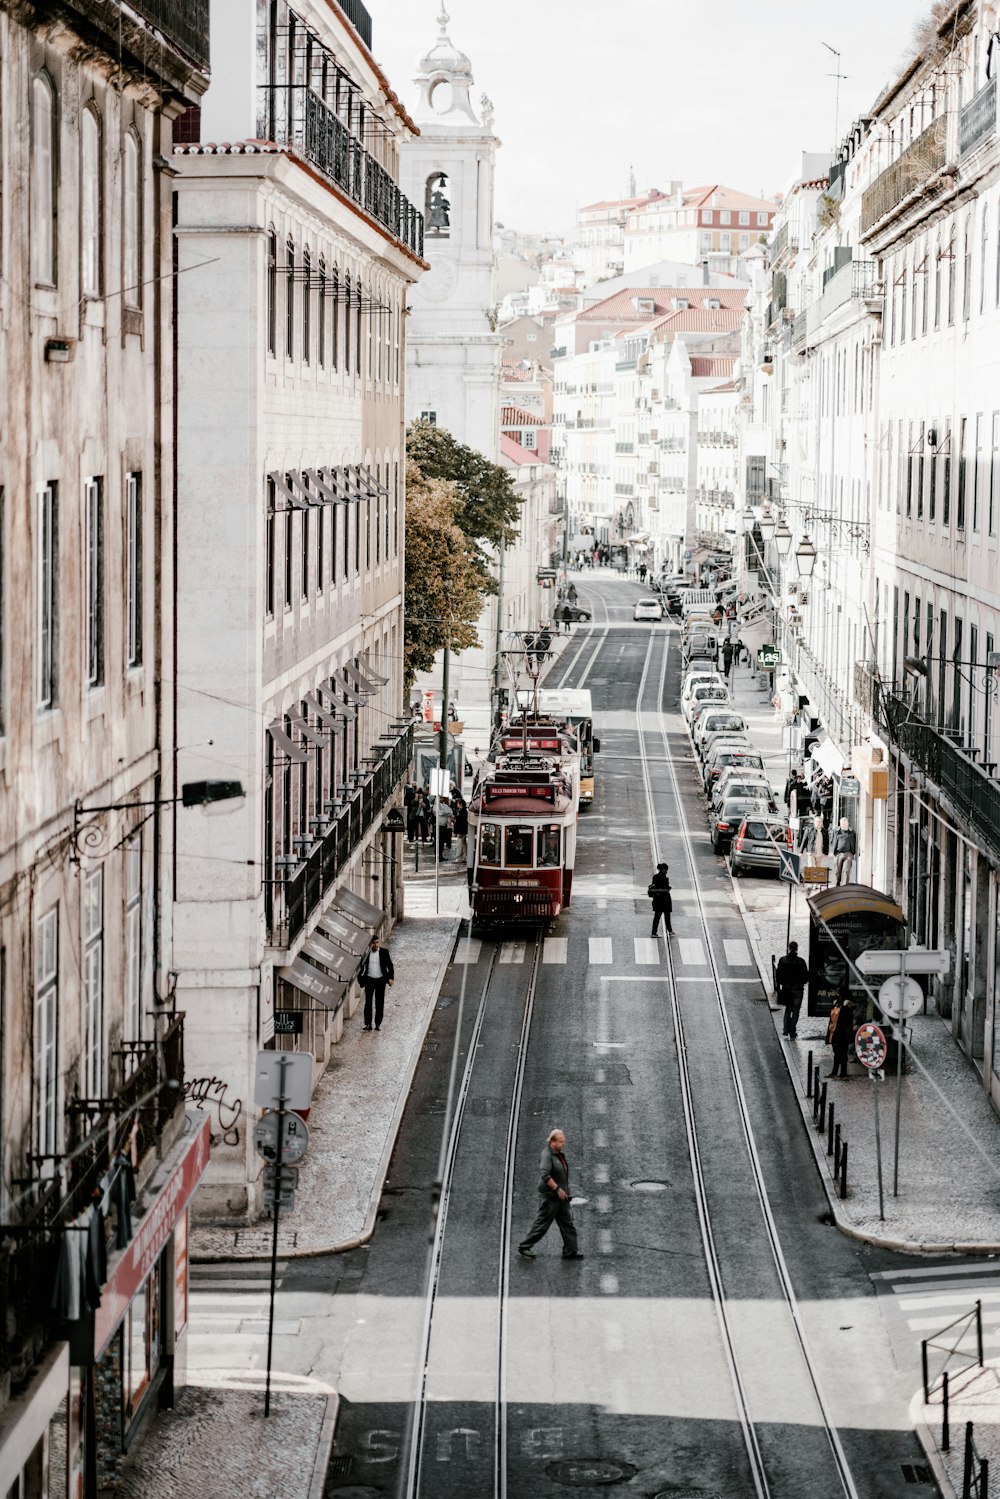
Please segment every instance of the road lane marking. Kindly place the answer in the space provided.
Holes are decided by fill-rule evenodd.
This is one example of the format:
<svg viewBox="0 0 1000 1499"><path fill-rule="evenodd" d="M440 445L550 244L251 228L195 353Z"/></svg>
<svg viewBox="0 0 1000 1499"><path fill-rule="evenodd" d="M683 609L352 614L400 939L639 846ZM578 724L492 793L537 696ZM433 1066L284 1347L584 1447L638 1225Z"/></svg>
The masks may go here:
<svg viewBox="0 0 1000 1499"><path fill-rule="evenodd" d="M549 937L544 940L542 960L543 964L565 964L567 960L567 939Z"/></svg>
<svg viewBox="0 0 1000 1499"><path fill-rule="evenodd" d="M724 947L727 963L733 966L751 966L751 959L747 943L741 939L724 939Z"/></svg>
<svg viewBox="0 0 1000 1499"><path fill-rule="evenodd" d="M679 938L678 943L680 951L680 961L686 965L703 965L707 962L703 946L700 938Z"/></svg>
<svg viewBox="0 0 1000 1499"><path fill-rule="evenodd" d="M590 937L589 942L589 960L591 964L609 964L613 961L612 942L611 938L600 938Z"/></svg>
<svg viewBox="0 0 1000 1499"><path fill-rule="evenodd" d="M658 938L651 938L635 937L634 942L634 954L636 964L643 965L657 964L660 960L660 950Z"/></svg>
<svg viewBox="0 0 1000 1499"><path fill-rule="evenodd" d="M471 965L478 963L481 953L482 940L468 937L459 942L456 954L456 962Z"/></svg>
<svg viewBox="0 0 1000 1499"><path fill-rule="evenodd" d="M504 942L501 947L499 963L504 964L521 964L524 960L526 947L525 943L509 942Z"/></svg>
<svg viewBox="0 0 1000 1499"><path fill-rule="evenodd" d="M619 1287L618 1278L613 1273L605 1272L600 1277L600 1288L603 1293L609 1295L617 1294Z"/></svg>

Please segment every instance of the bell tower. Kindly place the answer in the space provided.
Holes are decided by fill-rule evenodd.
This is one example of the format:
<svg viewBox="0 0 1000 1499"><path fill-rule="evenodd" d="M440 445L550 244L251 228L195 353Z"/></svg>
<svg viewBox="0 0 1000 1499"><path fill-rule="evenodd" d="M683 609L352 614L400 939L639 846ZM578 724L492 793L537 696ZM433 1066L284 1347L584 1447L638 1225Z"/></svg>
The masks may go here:
<svg viewBox="0 0 1000 1499"><path fill-rule="evenodd" d="M473 74L470 59L449 39L450 18L442 4L437 19L438 37L419 64L415 82L420 95L413 115L422 133L401 147L401 185L410 201L422 207L425 218L425 258L431 267L411 290L407 337L407 421L431 412L437 424L447 427L457 439L495 461L499 450L499 384L502 341L496 333L495 266L493 245L495 156L499 143L493 131L493 106L483 95L478 115L472 101Z"/></svg>

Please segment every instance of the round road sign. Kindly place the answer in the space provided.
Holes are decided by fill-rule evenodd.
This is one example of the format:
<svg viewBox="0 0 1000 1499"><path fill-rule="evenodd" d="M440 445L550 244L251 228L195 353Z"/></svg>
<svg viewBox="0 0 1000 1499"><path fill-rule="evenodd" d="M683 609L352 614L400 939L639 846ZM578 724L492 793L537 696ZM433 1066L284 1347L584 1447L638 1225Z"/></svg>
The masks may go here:
<svg viewBox="0 0 1000 1499"><path fill-rule="evenodd" d="M886 1041L882 1030L874 1023L865 1023L857 1030L855 1038L855 1048L858 1059L868 1070L878 1070L883 1066L886 1055Z"/></svg>
<svg viewBox="0 0 1000 1499"><path fill-rule="evenodd" d="M309 1128L297 1114L289 1113L284 1115L282 1133L282 1164L292 1165L300 1161L306 1153L309 1141ZM266 1161L274 1163L277 1159L279 1135L279 1114L272 1111L264 1114L256 1124L254 1132L254 1142L257 1153Z"/></svg>
<svg viewBox="0 0 1000 1499"><path fill-rule="evenodd" d="M923 991L915 979L907 976L894 975L886 979L880 987L878 997L879 1006L885 1016L897 1020L904 1020L917 1014L921 1009L923 1002Z"/></svg>

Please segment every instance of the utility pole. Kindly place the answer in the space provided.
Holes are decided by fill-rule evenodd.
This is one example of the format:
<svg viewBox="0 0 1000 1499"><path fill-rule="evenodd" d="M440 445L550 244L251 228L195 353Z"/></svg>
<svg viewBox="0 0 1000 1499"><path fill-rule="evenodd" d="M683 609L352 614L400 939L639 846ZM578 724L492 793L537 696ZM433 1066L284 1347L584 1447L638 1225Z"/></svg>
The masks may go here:
<svg viewBox="0 0 1000 1499"><path fill-rule="evenodd" d="M503 610L505 585L505 558L506 546L505 537L502 533L499 547L498 590L496 602L493 679L494 699L494 716L495 722L499 717L499 699L502 669Z"/></svg>
<svg viewBox="0 0 1000 1499"><path fill-rule="evenodd" d="M445 645L443 653L443 676L442 683L443 699L438 742L440 766L442 770L447 770L449 748L448 744L449 732L449 701L450 645Z"/></svg>

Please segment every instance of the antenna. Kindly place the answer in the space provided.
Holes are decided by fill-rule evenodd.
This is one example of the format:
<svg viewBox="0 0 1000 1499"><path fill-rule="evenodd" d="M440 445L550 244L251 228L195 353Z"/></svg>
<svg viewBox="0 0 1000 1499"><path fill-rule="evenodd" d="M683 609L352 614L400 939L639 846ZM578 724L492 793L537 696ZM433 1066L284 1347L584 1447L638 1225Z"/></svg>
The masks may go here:
<svg viewBox="0 0 1000 1499"><path fill-rule="evenodd" d="M820 45L833 54L836 60L837 71L829 76L836 78L835 105L835 123L833 145L835 151L839 143L839 105L840 81L849 77L851 75L845 75L840 71L842 54L839 50L831 45L821 41Z"/></svg>

